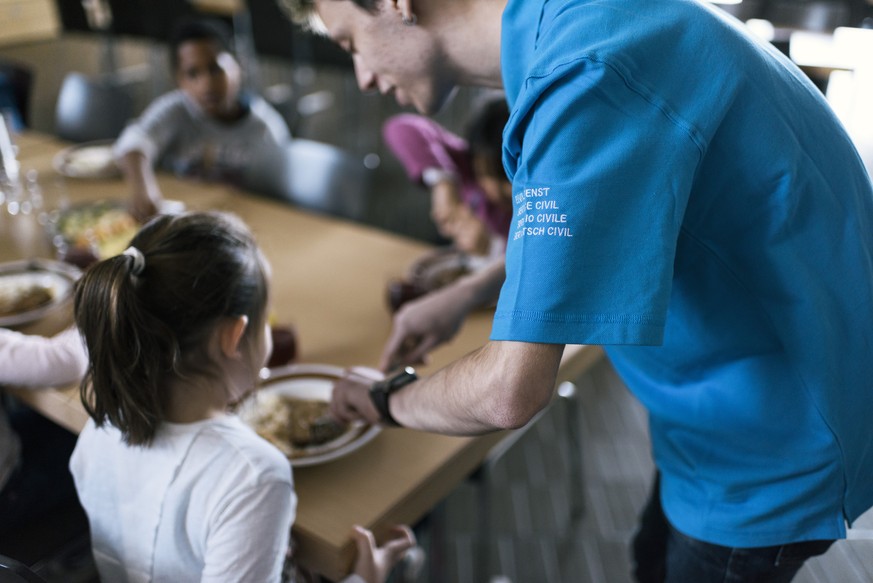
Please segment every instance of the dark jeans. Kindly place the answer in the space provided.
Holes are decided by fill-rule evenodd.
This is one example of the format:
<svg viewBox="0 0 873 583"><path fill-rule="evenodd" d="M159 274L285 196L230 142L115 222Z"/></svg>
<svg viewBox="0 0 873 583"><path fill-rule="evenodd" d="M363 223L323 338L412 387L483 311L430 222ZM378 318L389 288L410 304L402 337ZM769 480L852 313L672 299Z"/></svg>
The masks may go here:
<svg viewBox="0 0 873 583"><path fill-rule="evenodd" d="M789 583L808 558L824 553L833 544L834 540L816 540L766 547L740 548L722 546L705 542L686 536L675 529L666 518L660 504L659 480L656 476L648 503L642 514L640 527L633 541L634 574L638 583Z"/></svg>
<svg viewBox="0 0 873 583"><path fill-rule="evenodd" d="M68 463L76 441L76 435L59 426L15 401L6 400L7 411L0 413L8 415L13 430L19 435L22 447L20 464L0 492L0 550L18 528L52 513L61 506L78 502L72 477L68 468Z"/></svg>

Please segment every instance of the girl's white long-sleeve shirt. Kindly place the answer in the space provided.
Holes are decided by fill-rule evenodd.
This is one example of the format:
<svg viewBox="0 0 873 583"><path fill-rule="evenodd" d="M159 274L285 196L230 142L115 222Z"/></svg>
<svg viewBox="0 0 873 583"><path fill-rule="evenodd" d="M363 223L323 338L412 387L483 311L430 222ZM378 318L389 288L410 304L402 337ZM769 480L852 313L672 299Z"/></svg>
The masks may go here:
<svg viewBox="0 0 873 583"><path fill-rule="evenodd" d="M71 327L52 337L46 337L25 334L0 327L0 385L11 385L34 388L39 388L64 385L78 382L85 373L88 364L87 353L80 335L75 327ZM20 442L10 426L0 401L0 490L4 486L19 460L20 454Z"/></svg>

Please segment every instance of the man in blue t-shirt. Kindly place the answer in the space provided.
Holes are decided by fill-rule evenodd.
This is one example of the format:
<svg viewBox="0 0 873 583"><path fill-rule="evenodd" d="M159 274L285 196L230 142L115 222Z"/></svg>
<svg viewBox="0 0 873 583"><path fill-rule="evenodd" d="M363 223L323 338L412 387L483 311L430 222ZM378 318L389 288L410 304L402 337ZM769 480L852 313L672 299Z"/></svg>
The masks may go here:
<svg viewBox="0 0 873 583"><path fill-rule="evenodd" d="M444 433L471 434L524 425L551 399L564 344L603 344L617 370L648 411L658 478L635 545L636 573L639 581L789 581L807 557L822 553L873 500L873 346L873 188L855 148L817 89L783 55L748 35L737 21L696 0L350 0L283 0L294 17L321 31L353 54L360 88L392 93L400 104L434 113L461 84L504 88L512 111L504 133L504 165L513 184L514 215L490 343L423 380L405 372L371 388L351 381L337 384L331 411L341 419L362 418ZM382 367L414 361L453 334L466 312L500 288L502 262L399 312Z"/></svg>

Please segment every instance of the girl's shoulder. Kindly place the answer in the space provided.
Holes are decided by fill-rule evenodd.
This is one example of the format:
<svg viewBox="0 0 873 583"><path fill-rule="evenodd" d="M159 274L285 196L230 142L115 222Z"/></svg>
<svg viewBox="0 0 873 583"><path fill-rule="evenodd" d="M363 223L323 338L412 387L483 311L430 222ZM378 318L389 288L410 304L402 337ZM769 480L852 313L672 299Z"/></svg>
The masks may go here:
<svg viewBox="0 0 873 583"><path fill-rule="evenodd" d="M197 435L198 447L203 447L235 458L236 464L247 467L253 475L259 476L261 480L291 481L291 469L288 460L278 449L261 437L235 415L227 415L203 423Z"/></svg>

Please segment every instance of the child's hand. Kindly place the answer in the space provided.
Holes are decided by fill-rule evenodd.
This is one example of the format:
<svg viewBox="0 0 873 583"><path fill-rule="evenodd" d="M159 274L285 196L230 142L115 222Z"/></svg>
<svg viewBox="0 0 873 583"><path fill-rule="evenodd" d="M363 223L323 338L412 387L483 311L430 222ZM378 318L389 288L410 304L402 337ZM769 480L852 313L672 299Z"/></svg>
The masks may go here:
<svg viewBox="0 0 873 583"><path fill-rule="evenodd" d="M434 186L431 190L431 217L441 234L446 235L443 231L453 221L453 217L457 209L462 206L456 184L453 180L446 180Z"/></svg>
<svg viewBox="0 0 873 583"><path fill-rule="evenodd" d="M382 546L377 546L372 532L360 526L354 526L353 536L357 549L357 555L354 567L354 573L360 576L368 583L383 583L390 573L392 569L403 557L406 551L416 545L416 540L412 531L406 526L396 526L392 530L397 536L388 541Z"/></svg>
<svg viewBox="0 0 873 583"><path fill-rule="evenodd" d="M136 219L143 224L158 213L158 205L152 200L146 196L134 196L131 208L131 212Z"/></svg>
<svg viewBox="0 0 873 583"><path fill-rule="evenodd" d="M491 235L486 224L467 207L459 207L453 215L451 224L446 229L448 234L453 240L455 247L464 252L472 255L485 256L489 255L491 243Z"/></svg>

